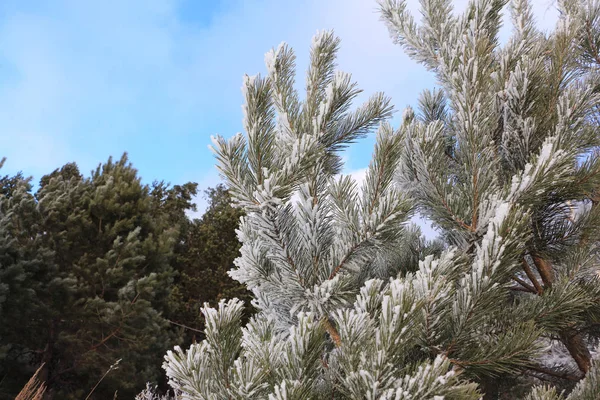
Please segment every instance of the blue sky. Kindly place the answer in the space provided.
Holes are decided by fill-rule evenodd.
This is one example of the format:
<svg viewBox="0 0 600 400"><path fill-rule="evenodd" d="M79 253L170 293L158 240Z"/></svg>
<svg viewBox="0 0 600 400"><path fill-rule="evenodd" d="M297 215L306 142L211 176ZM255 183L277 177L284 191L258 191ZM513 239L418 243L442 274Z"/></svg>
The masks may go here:
<svg viewBox="0 0 600 400"><path fill-rule="evenodd" d="M111 155L118 158L125 150L146 183L160 178L176 184L195 180L203 189L219 182L212 155L207 147L213 134L230 136L241 130L241 83L243 74L264 73L264 53L284 40L295 49L298 59L299 80L302 84L311 38L318 29L334 29L342 40L338 68L352 74L366 95L382 90L391 96L399 114L406 105L414 104L421 90L434 85L433 77L405 56L401 48L393 44L377 13L375 0L312 0L294 1L272 0L64 0L42 1L3 0L0 4L0 155L8 158L1 174L22 171L36 179L71 160L77 162L83 172L88 172ZM358 174L368 163L374 142L372 136L349 148L346 171ZM550 0L534 0L541 28L549 28L556 17ZM417 11L417 0L409 0L409 8ZM456 8L464 7L465 0L459 0Z"/></svg>

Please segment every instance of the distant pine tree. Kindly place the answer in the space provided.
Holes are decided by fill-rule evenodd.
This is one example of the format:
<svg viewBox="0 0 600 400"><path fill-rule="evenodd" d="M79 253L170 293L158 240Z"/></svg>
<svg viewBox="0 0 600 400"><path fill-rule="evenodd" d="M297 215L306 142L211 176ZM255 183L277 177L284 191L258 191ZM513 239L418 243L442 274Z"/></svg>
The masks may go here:
<svg viewBox="0 0 600 400"><path fill-rule="evenodd" d="M232 206L231 197L223 185L219 185L214 188L209 188L205 193L210 205L200 219L188 220L184 225L180 242L176 249L176 259L174 266L178 273L171 296L172 310L169 318L180 327L184 327L185 346L205 338L202 333L204 327L204 319L201 312L204 303L215 305L222 299L238 298L250 301L249 293L244 286L232 279L227 273L233 266L233 261L239 254L240 245L235 232L243 213L241 209ZM251 312L251 307L247 307L246 316Z"/></svg>
<svg viewBox="0 0 600 400"><path fill-rule="evenodd" d="M30 192L31 186L28 181L23 179L21 173L13 177L2 178L0 192L0 257L0 399L14 399L17 394L35 372L40 363L40 355L43 345L44 328L39 316L47 315L49 308L44 302L45 298L38 298L38 293L43 290L40 286L51 282L52 278L58 275L52 251L45 246L38 232L40 218L35 199ZM52 286L58 296L62 293L56 280Z"/></svg>
<svg viewBox="0 0 600 400"><path fill-rule="evenodd" d="M117 359L122 359L116 371L109 373L94 392L93 399L111 398L118 388L120 398L132 397L144 387L146 380L157 380L160 354L177 341L174 332L162 314L167 311L173 276L173 249L180 229L173 219L191 206L187 193L180 202L168 197L152 196L149 187L141 183L136 171L124 156L116 162L110 160L101 166L88 178L83 177L75 164L68 164L41 179L39 190L32 196L28 183L22 181L0 200L0 247L7 250L0 251L0 293L9 291L0 298L0 341L3 351L0 366L0 377L7 379L0 386L0 398L14 398L6 382L30 376L37 365L45 363L38 376L47 387L47 397L65 399L82 399Z"/></svg>

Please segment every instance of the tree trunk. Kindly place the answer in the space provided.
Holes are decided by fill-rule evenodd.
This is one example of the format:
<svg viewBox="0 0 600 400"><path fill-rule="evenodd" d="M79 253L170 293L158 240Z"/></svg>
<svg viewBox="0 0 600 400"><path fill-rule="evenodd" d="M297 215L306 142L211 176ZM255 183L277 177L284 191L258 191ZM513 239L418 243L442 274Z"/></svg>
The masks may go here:
<svg viewBox="0 0 600 400"><path fill-rule="evenodd" d="M55 321L52 321L49 326L48 339L43 351L42 356L41 362L44 364L38 376L39 381L46 387L46 391L43 398L45 400L51 400L53 397L53 390L49 387L49 383L51 376L51 367L53 355L53 351L55 336Z"/></svg>

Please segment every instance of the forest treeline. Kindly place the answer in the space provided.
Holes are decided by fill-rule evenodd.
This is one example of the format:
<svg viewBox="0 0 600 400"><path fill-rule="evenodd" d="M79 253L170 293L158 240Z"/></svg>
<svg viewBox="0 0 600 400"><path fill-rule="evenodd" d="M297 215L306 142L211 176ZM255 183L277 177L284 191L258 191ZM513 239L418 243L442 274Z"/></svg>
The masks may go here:
<svg viewBox="0 0 600 400"><path fill-rule="evenodd" d="M90 398L97 399L120 398L131 399L144 388L147 381L165 385L161 364L166 351L176 345L188 345L202 338L203 322L200 309L205 301L214 305L221 298L248 298L245 288L227 276L240 247L235 232L242 211L231 206L228 191L220 185L205 191L209 206L200 219L189 219L187 213L195 211L196 183L173 185L163 182L143 183L137 171L124 155L118 160L110 159L85 177L75 163L70 163L42 177L37 185L21 174L0 177L0 399L13 399L41 364L38 379L47 386L47 398L64 399L84 399L100 379L109 370Z"/></svg>

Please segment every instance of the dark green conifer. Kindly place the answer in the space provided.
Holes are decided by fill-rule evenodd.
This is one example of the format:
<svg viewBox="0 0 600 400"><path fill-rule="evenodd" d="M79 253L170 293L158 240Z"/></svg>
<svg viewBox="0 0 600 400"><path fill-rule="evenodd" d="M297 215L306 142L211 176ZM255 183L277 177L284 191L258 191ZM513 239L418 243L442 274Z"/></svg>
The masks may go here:
<svg viewBox="0 0 600 400"><path fill-rule="evenodd" d="M147 380L154 381L159 377L161 354L178 340L164 316L173 278L173 250L179 235L179 226L175 217L191 206L189 190L194 186L186 186L183 197L177 195L179 187L170 189L164 184L162 197L145 185L124 155L120 160L108 162L98 167L89 178L83 177L75 164L68 164L41 179L39 190L32 196L28 183L22 180L17 187L9 180L5 191L10 189L11 197L4 196L2 204L0 244L3 248L0 264L1 292L11 292L1 297L0 336L4 355L0 375L17 381L26 381L38 364L45 363L39 378L46 383L50 397L64 399L79 399L84 397L110 366L120 359L118 370L109 373L93 394L96 399L111 398L118 388L120 398L130 398L142 389ZM12 391L4 383L0 388L0 398L10 398L19 388Z"/></svg>

